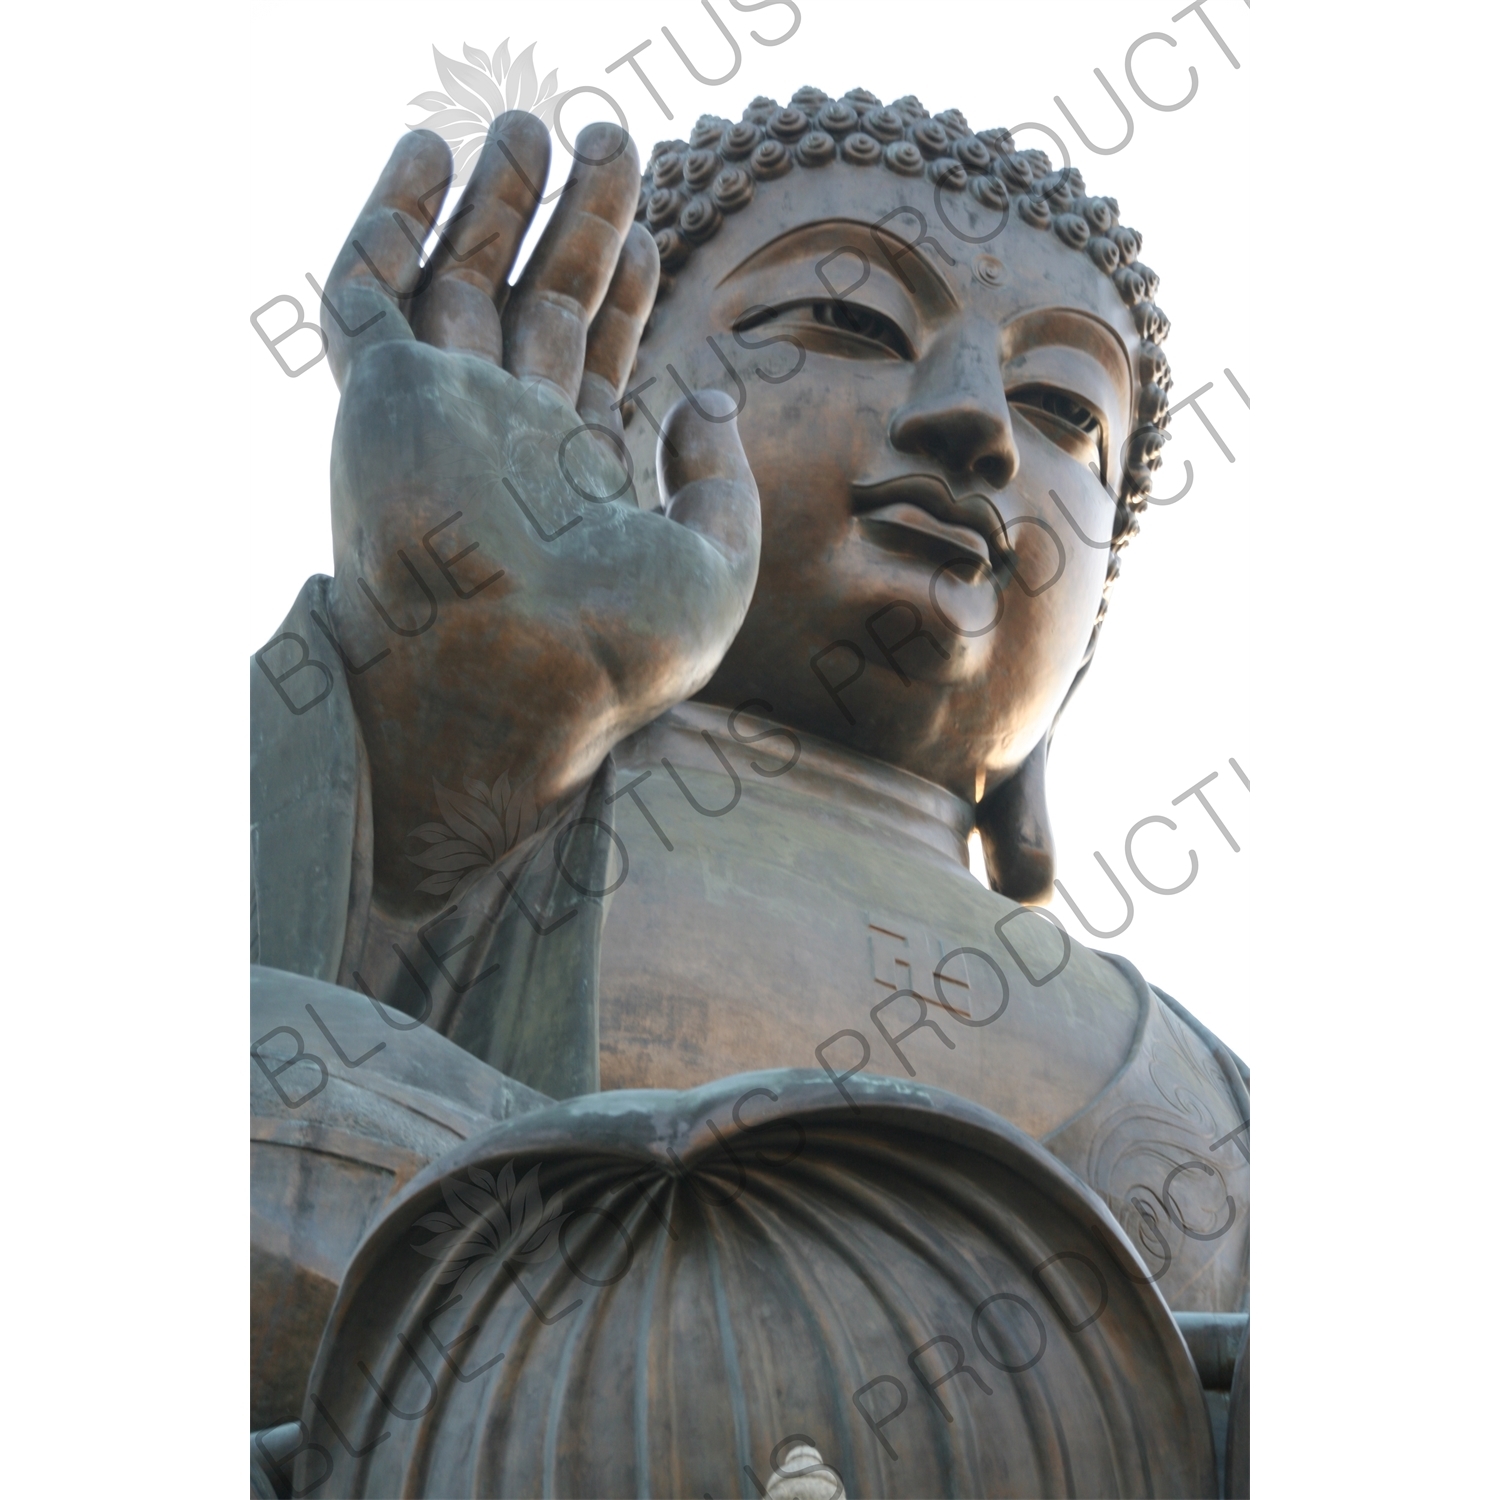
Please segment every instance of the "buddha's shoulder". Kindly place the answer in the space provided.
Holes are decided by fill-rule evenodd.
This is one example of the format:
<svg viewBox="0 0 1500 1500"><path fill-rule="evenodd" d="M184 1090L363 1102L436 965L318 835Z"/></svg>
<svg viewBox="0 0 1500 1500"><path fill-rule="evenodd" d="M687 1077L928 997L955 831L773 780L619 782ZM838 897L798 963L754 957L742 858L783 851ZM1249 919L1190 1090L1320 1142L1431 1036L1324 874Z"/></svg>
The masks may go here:
<svg viewBox="0 0 1500 1500"><path fill-rule="evenodd" d="M1115 1007L1128 992L1135 1007L1135 1033L1111 1079L1067 1120L1046 1134L1047 1145L1065 1155L1082 1150L1094 1156L1107 1138L1120 1148L1129 1137L1157 1141L1165 1127L1180 1145L1215 1153L1234 1142L1248 1161L1249 1068L1239 1056L1171 994L1148 983L1128 959L1084 949L1075 986L1095 1005Z"/></svg>
<svg viewBox="0 0 1500 1500"><path fill-rule="evenodd" d="M1121 1060L1140 1028L1145 1013L1153 1001L1153 992L1132 966L1081 944L1047 908L1020 905L993 892L986 892L987 925L998 947L993 951L1001 966L1010 972L1017 1001L1039 1005L1063 1027L1101 1028L1113 1038Z"/></svg>
<svg viewBox="0 0 1500 1500"><path fill-rule="evenodd" d="M991 911L1001 962L1021 976L1021 991L1035 993L1064 1019L1108 1024L1113 1031L1128 1025L1135 1052L1151 1033L1169 1033L1178 1049L1198 1062L1225 1070L1247 1086L1250 1073L1246 1064L1180 1001L1147 980L1127 957L1088 948L1069 933L1057 916L1042 907L1022 906L990 893L997 915Z"/></svg>
<svg viewBox="0 0 1500 1500"><path fill-rule="evenodd" d="M1178 1099L1202 1100L1204 1121L1228 1121L1228 1129L1247 1116L1249 1071L1237 1055L1175 998L1149 982L1127 958L1086 947L1046 908L1020 906L992 892L980 892L994 943L988 946L1009 980L1007 1042L1025 1064L1031 1120L1046 1135L1074 1116L1107 1114L1112 1104L1151 1099L1173 1110ZM969 958L971 980L982 965Z"/></svg>

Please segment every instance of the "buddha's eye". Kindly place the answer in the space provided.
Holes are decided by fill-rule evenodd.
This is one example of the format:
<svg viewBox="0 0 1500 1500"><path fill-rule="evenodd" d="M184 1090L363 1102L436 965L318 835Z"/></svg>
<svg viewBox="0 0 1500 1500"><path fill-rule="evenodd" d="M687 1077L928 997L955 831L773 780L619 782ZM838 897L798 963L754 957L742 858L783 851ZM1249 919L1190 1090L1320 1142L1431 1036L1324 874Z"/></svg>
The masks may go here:
<svg viewBox="0 0 1500 1500"><path fill-rule="evenodd" d="M846 300L829 299L757 309L736 324L736 333L773 323L799 339L813 352L853 358L914 359L914 351L906 334L893 320L872 308Z"/></svg>
<svg viewBox="0 0 1500 1500"><path fill-rule="evenodd" d="M1097 414L1075 396L1055 388L1033 385L1006 394L1008 404L1051 441L1080 462L1093 464L1103 476L1105 463L1105 435L1103 423Z"/></svg>

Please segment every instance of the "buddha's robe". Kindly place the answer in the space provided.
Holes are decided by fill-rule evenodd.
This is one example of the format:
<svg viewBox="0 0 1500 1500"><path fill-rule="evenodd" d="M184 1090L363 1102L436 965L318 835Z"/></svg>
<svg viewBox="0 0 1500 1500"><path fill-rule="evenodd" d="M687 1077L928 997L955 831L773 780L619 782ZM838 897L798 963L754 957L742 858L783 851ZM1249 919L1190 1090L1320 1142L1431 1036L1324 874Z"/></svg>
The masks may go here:
<svg viewBox="0 0 1500 1500"><path fill-rule="evenodd" d="M1106 1201L1175 1313L1237 1313L1248 1308L1248 1069L1178 1003L1147 984L1129 963L1073 944L1056 923L985 888L966 869L972 808L924 779L784 729L759 715L687 703L618 747L555 830L505 852L507 809L487 823L460 789L432 814L475 853L456 873L474 883L431 895L430 918L394 923L373 908L369 774L340 654L328 632L327 578L309 579L281 630L252 662L252 961L364 992L393 1027L415 1016L501 1073L553 1099L618 1088L691 1088L730 1074L775 1067L821 1068L833 1083L866 1073L908 1077L978 1102L1040 1141ZM413 863L413 884L443 876Z"/></svg>

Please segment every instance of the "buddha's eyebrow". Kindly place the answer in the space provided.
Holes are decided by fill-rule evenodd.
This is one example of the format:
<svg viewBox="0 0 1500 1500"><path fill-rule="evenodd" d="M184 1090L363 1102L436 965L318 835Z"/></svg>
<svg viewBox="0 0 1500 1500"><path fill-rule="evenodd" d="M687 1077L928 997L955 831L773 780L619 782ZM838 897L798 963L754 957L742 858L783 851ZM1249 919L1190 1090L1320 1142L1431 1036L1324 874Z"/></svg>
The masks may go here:
<svg viewBox="0 0 1500 1500"><path fill-rule="evenodd" d="M738 276L787 264L823 250L815 268L826 287L829 278L821 271L841 255L859 257L865 268L855 285L830 295L849 295L867 280L872 268L895 277L918 305L948 310L957 307L958 300L940 266L923 249L930 246L947 265L956 264L927 232L926 220L918 210L902 206L877 221L829 220L799 225L759 248L719 279L721 286Z"/></svg>
<svg viewBox="0 0 1500 1500"><path fill-rule="evenodd" d="M1073 308L1051 306L1026 311L1005 325L1001 334L1001 358L1007 363L1024 357L1028 352L1051 346L1070 347L1090 357L1110 374L1127 401L1133 388L1132 362L1118 332L1092 313Z"/></svg>
<svg viewBox="0 0 1500 1500"><path fill-rule="evenodd" d="M900 205L870 227L871 236L893 270L910 292L918 296L935 292L938 299L952 306L957 306L957 300L946 278L922 252L923 245L931 246L941 260L953 268L957 263L928 232L925 217L916 209ZM886 226L891 220L906 217L916 220L918 228L915 237L909 239ZM907 257L913 257L913 270L928 284L920 292L908 277L900 262Z"/></svg>

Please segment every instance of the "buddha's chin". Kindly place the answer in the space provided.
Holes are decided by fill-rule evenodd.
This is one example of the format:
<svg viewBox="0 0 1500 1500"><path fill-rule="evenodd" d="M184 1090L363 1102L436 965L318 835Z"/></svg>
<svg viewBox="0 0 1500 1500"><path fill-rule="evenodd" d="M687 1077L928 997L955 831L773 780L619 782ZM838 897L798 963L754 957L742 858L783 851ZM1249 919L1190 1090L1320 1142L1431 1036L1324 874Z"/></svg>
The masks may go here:
<svg viewBox="0 0 1500 1500"><path fill-rule="evenodd" d="M936 567L931 561L882 555L878 566L862 568L856 595L840 613L849 619L877 661L882 647L896 655L903 670L912 677L935 682L955 682L972 678L999 650L1005 630L1005 599L993 569L972 559L946 559Z"/></svg>

